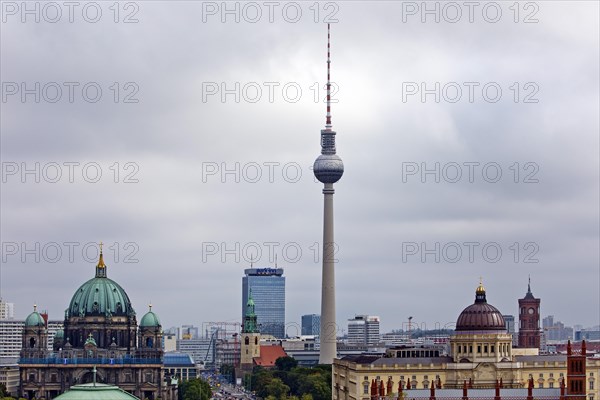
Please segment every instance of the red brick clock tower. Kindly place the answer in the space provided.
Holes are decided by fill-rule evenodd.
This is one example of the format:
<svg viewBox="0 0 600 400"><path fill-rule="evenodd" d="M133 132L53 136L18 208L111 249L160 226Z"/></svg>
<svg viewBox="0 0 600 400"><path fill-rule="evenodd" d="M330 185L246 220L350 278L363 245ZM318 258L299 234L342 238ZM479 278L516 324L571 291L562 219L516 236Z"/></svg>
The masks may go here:
<svg viewBox="0 0 600 400"><path fill-rule="evenodd" d="M529 279L528 290L524 298L518 300L519 304L519 324L518 347L527 348L540 348L541 335L540 324L540 307L541 299L534 297L531 291Z"/></svg>

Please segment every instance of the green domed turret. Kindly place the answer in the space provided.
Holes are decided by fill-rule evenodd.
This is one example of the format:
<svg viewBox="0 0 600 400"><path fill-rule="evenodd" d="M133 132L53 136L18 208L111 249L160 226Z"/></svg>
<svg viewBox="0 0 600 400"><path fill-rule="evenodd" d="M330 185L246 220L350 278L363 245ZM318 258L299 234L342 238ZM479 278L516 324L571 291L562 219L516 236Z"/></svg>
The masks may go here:
<svg viewBox="0 0 600 400"><path fill-rule="evenodd" d="M89 280L79 287L72 298L67 312L67 316L77 316L81 317L98 315L111 316L130 316L135 314L129 298L127 294L121 286L112 280L106 277L106 265L104 264L102 252L100 252L100 256L96 269L96 273L95 277Z"/></svg>
<svg viewBox="0 0 600 400"><path fill-rule="evenodd" d="M25 321L25 326L28 327L45 327L45 321L41 315L41 314L37 312L37 305L34 305L34 311L30 314L27 317Z"/></svg>
<svg viewBox="0 0 600 400"><path fill-rule="evenodd" d="M152 307L151 303L149 306L149 310L142 318L139 324L140 328L156 327L161 327L160 321L157 315L152 310L151 312Z"/></svg>

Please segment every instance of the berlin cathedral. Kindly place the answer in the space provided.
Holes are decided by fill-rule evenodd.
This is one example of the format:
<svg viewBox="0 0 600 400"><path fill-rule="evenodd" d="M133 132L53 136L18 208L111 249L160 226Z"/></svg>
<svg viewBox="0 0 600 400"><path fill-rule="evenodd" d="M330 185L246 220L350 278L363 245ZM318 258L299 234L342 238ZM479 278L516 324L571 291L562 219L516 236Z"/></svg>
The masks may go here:
<svg viewBox="0 0 600 400"><path fill-rule="evenodd" d="M48 337L46 321L36 309L26 318L22 338L22 347L19 364L21 381L20 396L27 399L40 398L51 399L61 394L74 385L95 382L115 385L141 399L176 399L176 385L171 385L169 377L165 377L162 367L163 354L162 341L162 329L158 316L150 309L141 319L138 326L135 312L127 294L119 284L107 277L107 268L100 248L99 260L95 270L95 277L87 281L76 290L65 313L64 330L56 332L52 351L48 349Z"/></svg>

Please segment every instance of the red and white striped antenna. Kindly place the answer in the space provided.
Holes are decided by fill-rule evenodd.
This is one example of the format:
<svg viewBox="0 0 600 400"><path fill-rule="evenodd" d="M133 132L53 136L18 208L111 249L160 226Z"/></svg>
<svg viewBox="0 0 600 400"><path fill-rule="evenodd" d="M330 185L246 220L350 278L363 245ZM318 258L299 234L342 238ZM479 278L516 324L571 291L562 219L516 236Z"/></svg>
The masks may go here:
<svg viewBox="0 0 600 400"><path fill-rule="evenodd" d="M331 61L330 56L330 25L328 22L327 26L328 30L327 54L327 81L326 88L327 94L326 105L327 109L326 118L326 124L325 126L326 130L331 130L332 126L331 117L331 97L330 68Z"/></svg>

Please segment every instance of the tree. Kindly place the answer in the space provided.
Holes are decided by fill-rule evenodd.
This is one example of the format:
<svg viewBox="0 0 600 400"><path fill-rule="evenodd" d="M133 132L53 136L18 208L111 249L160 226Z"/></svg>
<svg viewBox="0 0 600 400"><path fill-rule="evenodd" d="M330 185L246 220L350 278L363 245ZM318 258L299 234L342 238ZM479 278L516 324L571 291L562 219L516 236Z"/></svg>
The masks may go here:
<svg viewBox="0 0 600 400"><path fill-rule="evenodd" d="M305 376L300 380L298 389L299 393L306 394L310 394L314 400L327 400L331 399L331 388L328 383L328 382L324 380L324 375L316 373L311 375Z"/></svg>
<svg viewBox="0 0 600 400"><path fill-rule="evenodd" d="M178 395L179 400L209 400L212 396L212 392L209 383L201 379L197 378L192 380L184 381L179 384Z"/></svg>
<svg viewBox="0 0 600 400"><path fill-rule="evenodd" d="M292 357L286 356L284 357L280 357L275 361L275 365L278 370L283 371L290 371L298 365L298 361Z"/></svg>
<svg viewBox="0 0 600 400"><path fill-rule="evenodd" d="M275 397L277 400L281 400L282 396L289 396L299 398L302 400L331 400L331 366L316 366L311 368L292 366L296 363L286 359L289 357L282 357L276 361L276 369L266 369L259 366L254 367L251 377L251 385L248 385L245 379L245 386L249 389L254 390L259 397L266 398L269 396Z"/></svg>
<svg viewBox="0 0 600 400"><path fill-rule="evenodd" d="M8 397L8 393L6 385L4 383L0 383L0 398Z"/></svg>
<svg viewBox="0 0 600 400"><path fill-rule="evenodd" d="M268 396L273 396L277 399L284 399L290 391L290 387L283 383L282 379L277 378L273 378L269 384L265 388Z"/></svg>

